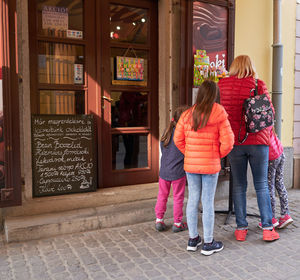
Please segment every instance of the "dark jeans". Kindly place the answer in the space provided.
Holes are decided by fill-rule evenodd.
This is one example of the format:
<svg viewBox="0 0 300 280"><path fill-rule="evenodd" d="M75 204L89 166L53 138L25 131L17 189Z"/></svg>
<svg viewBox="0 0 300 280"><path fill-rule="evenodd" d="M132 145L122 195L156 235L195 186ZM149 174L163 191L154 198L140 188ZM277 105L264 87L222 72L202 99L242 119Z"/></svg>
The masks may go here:
<svg viewBox="0 0 300 280"><path fill-rule="evenodd" d="M230 162L232 172L233 184L233 199L236 218L237 228L247 228L248 224L246 218L247 214L246 205L247 179L247 172L248 162L250 163L253 179L254 186L256 191L257 201L260 213L262 226L264 228L272 227L272 211L270 197L268 187L268 160L269 148L265 145L239 145L234 147L228 157Z"/></svg>

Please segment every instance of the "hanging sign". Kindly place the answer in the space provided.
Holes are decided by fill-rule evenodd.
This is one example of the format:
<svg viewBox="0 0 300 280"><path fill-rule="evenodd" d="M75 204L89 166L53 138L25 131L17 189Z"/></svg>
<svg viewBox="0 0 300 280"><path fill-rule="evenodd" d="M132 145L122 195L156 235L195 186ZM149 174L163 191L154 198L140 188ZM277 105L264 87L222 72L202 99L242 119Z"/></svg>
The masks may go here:
<svg viewBox="0 0 300 280"><path fill-rule="evenodd" d="M116 59L116 68L115 79L118 80L140 81L144 81L144 59L135 57L117 56Z"/></svg>

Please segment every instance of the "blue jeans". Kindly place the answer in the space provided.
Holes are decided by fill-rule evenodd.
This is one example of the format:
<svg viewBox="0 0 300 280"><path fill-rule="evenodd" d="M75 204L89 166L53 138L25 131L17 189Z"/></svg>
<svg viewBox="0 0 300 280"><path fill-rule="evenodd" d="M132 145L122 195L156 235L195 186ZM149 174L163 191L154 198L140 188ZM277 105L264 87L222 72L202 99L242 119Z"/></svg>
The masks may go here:
<svg viewBox="0 0 300 280"><path fill-rule="evenodd" d="M247 214L246 205L247 179L247 173L248 161L249 161L252 173L254 186L256 191L257 201L260 213L262 226L264 228L272 228L272 211L270 197L268 187L268 166L269 148L265 145L236 145L228 156L230 161L233 183L233 196L234 208L236 219L237 228L239 229L247 228L248 224L246 218Z"/></svg>
<svg viewBox="0 0 300 280"><path fill-rule="evenodd" d="M188 199L186 211L188 228L189 232L189 237L194 238L198 236L198 214L200 197L201 195L202 211L202 218L203 230L204 242L208 243L212 242L213 238L214 222L214 200L215 194L218 178L219 173L213 174L202 174L188 173L186 172L188 184Z"/></svg>

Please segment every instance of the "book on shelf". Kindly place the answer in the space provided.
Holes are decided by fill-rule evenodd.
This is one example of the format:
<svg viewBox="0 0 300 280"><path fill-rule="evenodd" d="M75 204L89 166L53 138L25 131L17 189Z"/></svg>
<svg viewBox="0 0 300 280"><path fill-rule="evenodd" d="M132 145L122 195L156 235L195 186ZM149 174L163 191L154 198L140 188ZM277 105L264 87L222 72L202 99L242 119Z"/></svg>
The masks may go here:
<svg viewBox="0 0 300 280"><path fill-rule="evenodd" d="M62 93L56 93L55 95L56 113L57 114L75 114L75 97L74 93L68 92L64 92Z"/></svg>

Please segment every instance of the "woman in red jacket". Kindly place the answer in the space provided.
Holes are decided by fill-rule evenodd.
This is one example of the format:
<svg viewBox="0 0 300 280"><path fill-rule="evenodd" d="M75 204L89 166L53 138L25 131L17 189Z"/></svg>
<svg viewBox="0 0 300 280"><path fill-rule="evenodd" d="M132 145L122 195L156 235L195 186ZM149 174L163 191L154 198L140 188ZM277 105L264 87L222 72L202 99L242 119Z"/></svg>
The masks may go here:
<svg viewBox="0 0 300 280"><path fill-rule="evenodd" d="M208 81L203 82L198 92L196 103L193 107L182 114L176 126L174 137L174 143L184 155L184 170L186 171L189 192L186 212L189 234L189 238L187 250L192 251L196 251L202 242L198 232L198 210L200 198L201 197L203 212L202 218L204 239L204 244L201 253L205 255L210 255L223 249L223 244L219 241L214 241L213 237L214 219L214 198L219 172L221 168L220 159L225 156L231 151L234 141L234 137L224 108L219 104L215 103L219 90L216 82Z"/></svg>
<svg viewBox="0 0 300 280"><path fill-rule="evenodd" d="M233 181L233 198L237 227L235 234L237 241L245 241L247 233L248 225L246 218L247 214L246 207L247 175L247 167L249 161L251 169L259 207L263 232L263 240L268 241L279 239L279 235L274 229L272 223L272 212L268 186L268 160L270 132L271 127L264 129L257 133L249 133L248 137L243 144L239 143L238 138L240 127L241 127L241 135L245 135L245 129L244 125L241 126L242 110L242 105L245 99L249 97L250 91L255 88L255 84L256 72L248 55L242 55L235 58L230 67L229 72L229 77L220 80L219 84L220 92L220 100L229 115L229 120L235 136L235 145L228 157L230 162ZM265 84L262 80L257 79L258 87L258 94L266 94L271 102L270 97Z"/></svg>

